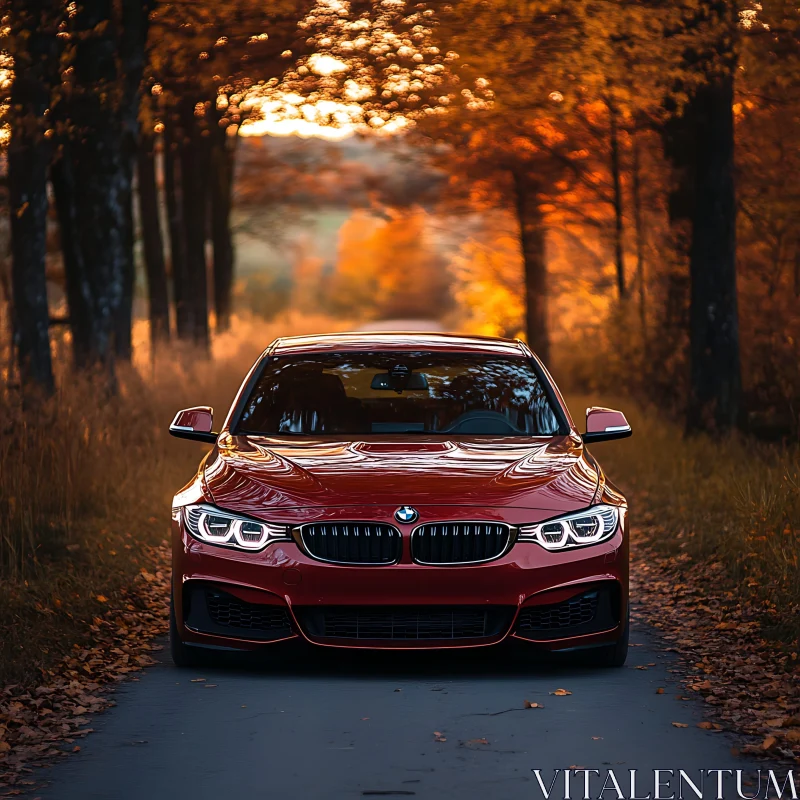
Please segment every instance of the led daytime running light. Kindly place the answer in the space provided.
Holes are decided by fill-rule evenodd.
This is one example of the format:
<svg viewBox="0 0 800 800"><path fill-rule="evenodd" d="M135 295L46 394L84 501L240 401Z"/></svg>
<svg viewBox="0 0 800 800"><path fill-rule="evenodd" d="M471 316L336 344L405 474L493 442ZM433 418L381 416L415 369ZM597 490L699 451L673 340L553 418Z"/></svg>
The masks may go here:
<svg viewBox="0 0 800 800"><path fill-rule="evenodd" d="M287 541L291 538L288 526L269 523L238 516L205 504L185 506L183 518L186 529L195 538L202 542L241 550L254 551L260 550L275 541Z"/></svg>
<svg viewBox="0 0 800 800"><path fill-rule="evenodd" d="M520 526L517 540L534 542L546 549L553 551L595 544L611 538L618 529L620 518L620 508L608 505L598 505L586 510L536 524Z"/></svg>

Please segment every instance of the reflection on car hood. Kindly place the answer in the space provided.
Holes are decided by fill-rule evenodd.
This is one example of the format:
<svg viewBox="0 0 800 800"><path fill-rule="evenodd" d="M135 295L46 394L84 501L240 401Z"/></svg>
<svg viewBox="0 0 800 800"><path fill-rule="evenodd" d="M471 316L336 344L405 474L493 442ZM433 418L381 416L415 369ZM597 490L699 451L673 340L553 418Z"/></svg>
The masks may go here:
<svg viewBox="0 0 800 800"><path fill-rule="evenodd" d="M532 508L566 512L590 506L598 487L599 475L576 436L560 436L547 439L490 439L486 437L455 441L426 439L419 441L338 441L307 437L299 439L223 435L207 460L204 471L205 485L214 502L224 508L260 517L266 509L320 506L409 505L457 505Z"/></svg>

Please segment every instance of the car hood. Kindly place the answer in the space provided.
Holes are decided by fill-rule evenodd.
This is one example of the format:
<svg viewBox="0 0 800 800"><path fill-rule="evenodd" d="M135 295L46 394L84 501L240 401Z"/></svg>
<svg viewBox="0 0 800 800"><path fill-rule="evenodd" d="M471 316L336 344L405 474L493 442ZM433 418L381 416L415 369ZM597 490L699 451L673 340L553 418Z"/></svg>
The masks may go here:
<svg viewBox="0 0 800 800"><path fill-rule="evenodd" d="M266 509L320 506L411 505L458 505L492 507L516 507L567 512L587 507L593 502L601 478L598 470L587 456L578 436L561 436L545 439L477 439L453 441L344 441L234 436L223 434L207 459L203 471L204 488L213 502L223 508L260 517Z"/></svg>

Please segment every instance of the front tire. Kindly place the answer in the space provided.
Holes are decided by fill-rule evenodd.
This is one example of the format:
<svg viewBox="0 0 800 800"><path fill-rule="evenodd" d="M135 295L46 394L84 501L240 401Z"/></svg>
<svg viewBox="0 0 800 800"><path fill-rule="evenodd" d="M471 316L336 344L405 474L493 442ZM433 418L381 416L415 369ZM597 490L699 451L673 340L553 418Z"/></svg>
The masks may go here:
<svg viewBox="0 0 800 800"><path fill-rule="evenodd" d="M170 602L170 627L169 631L170 651L173 662L178 668L190 668L203 666L205 662L203 658L204 654L200 648L193 647L184 643L179 634L175 615L174 604L171 597Z"/></svg>
<svg viewBox="0 0 800 800"><path fill-rule="evenodd" d="M630 611L628 610L625 626L622 634L619 640L614 644L586 652L586 663L590 666L598 668L618 668L624 666L628 655L629 647L630 623Z"/></svg>

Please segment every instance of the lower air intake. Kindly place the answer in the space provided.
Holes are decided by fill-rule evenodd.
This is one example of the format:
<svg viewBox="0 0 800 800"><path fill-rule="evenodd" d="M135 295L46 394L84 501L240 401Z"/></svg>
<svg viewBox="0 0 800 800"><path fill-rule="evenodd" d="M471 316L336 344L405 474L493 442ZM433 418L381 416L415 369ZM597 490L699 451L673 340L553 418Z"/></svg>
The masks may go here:
<svg viewBox="0 0 800 800"><path fill-rule="evenodd" d="M597 609L598 592L590 592L555 605L527 608L521 611L517 628L522 632L527 631L534 632L558 630L574 627L590 622L594 619Z"/></svg>
<svg viewBox="0 0 800 800"><path fill-rule="evenodd" d="M515 630L516 635L522 638L544 641L583 635L611 630L620 624L620 594L618 585L612 582L608 582L574 596L562 602L550 604L524 607L520 611Z"/></svg>
<svg viewBox="0 0 800 800"><path fill-rule="evenodd" d="M293 635L291 620L287 609L279 605L246 602L213 586L199 582L190 582L185 589L184 600L185 624L191 629L198 632L236 638L266 641L285 638Z"/></svg>
<svg viewBox="0 0 800 800"><path fill-rule="evenodd" d="M207 592L206 596L209 616L216 624L225 627L265 632L280 631L288 632L291 626L286 610L276 606L247 603L224 593L218 592Z"/></svg>
<svg viewBox="0 0 800 800"><path fill-rule="evenodd" d="M513 614L513 609L504 607L437 606L357 607L338 606L315 609L295 609L308 634L314 638L380 641L419 641L494 638L505 632Z"/></svg>

